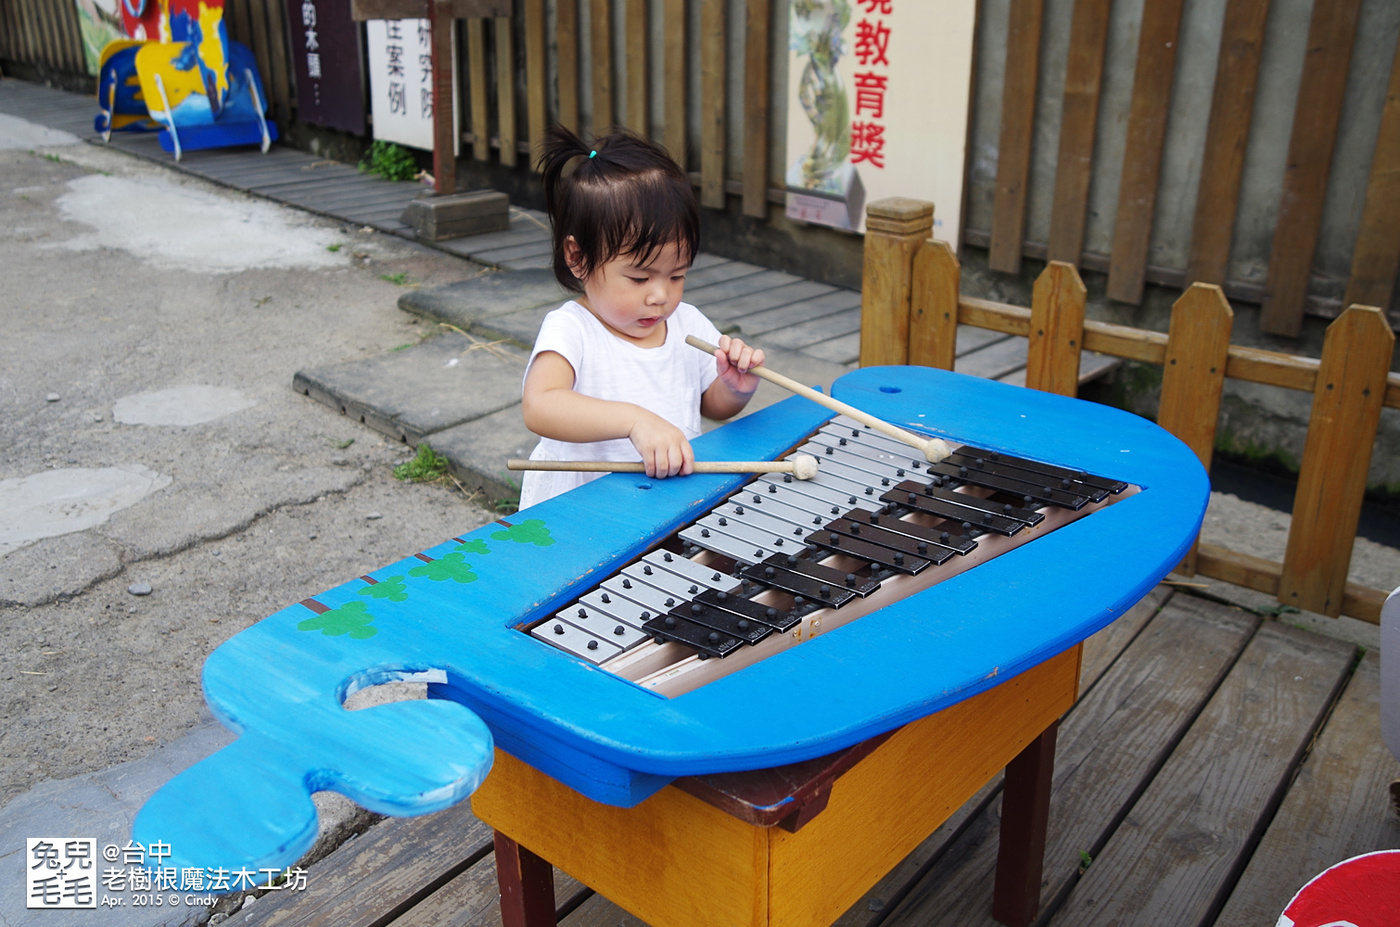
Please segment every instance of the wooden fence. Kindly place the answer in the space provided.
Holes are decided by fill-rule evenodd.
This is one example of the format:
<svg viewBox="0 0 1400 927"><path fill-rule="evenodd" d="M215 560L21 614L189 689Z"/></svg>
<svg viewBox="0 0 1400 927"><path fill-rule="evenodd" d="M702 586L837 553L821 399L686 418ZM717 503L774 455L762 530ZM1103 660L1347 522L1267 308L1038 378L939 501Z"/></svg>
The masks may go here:
<svg viewBox="0 0 1400 927"><path fill-rule="evenodd" d="M1277 213L1267 264L1267 280L1262 284L1226 279L1236 232L1236 220L1268 29L1271 0L1224 0L1218 50L1185 267L1148 266L1162 176L1164 146L1181 56L1193 36L1182 28L1184 0L1157 0L1142 5L1131 91L1122 151L1101 152L1105 69L1111 15L1125 15L1112 0L1077 0L1073 5L1058 127L1037 123L1037 81L1047 73L1040 61L1045 0L1010 0L990 235L969 233L968 240L988 246L992 269L1018 272L1022 255L1068 263L1108 273L1107 296L1136 305L1148 280L1179 287L1195 281L1224 285L1230 296L1262 305L1261 329L1276 334L1298 336L1305 308L1326 314L1315 295L1309 307L1309 289L1349 81L1364 71L1351 67L1363 0L1319 0L1312 4L1281 188L1275 189ZM1390 309L1400 260L1400 54L1394 56L1344 295L1337 308L1358 302ZM1026 228L1034 140L1058 130L1048 241L1027 241ZM1085 251L1085 230L1092 178L1110 175L1120 168L1109 252ZM1104 163L1121 155L1121 165Z"/></svg>
<svg viewBox="0 0 1400 927"><path fill-rule="evenodd" d="M903 198L870 203L863 287L861 365L918 364L953 369L957 325L966 324L1030 338L1026 386L1069 395L1076 392L1081 351L1087 350L1164 367L1158 422L1192 448L1209 468L1225 378L1311 392L1312 408L1284 561L1280 563L1199 542L1180 568L1274 595L1280 603L1335 617L1344 614L1377 624L1387 592L1346 582L1381 407L1400 408L1400 374L1389 373L1395 338L1382 311L1354 304L1329 325L1320 360L1229 344L1233 314L1218 284L1195 283L1175 302L1168 334L1084 320L1086 290L1072 264L1052 260L1036 281L1031 309L959 296L959 265L947 243L931 240L932 204Z"/></svg>
<svg viewBox="0 0 1400 927"><path fill-rule="evenodd" d="M0 58L27 63L42 72L78 75L87 74L76 7L74 3L51 0L0 0Z"/></svg>

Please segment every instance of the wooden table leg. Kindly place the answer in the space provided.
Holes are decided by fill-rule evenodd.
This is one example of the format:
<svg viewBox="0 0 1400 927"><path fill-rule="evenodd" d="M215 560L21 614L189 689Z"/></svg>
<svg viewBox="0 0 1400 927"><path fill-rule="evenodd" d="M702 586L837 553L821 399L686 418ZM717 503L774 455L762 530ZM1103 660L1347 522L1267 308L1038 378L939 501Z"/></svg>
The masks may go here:
<svg viewBox="0 0 1400 927"><path fill-rule="evenodd" d="M1025 927L1035 919L1038 909L1042 878L1058 720L1026 747L1006 768L1003 787L1002 818L993 903L993 916L1008 927Z"/></svg>
<svg viewBox="0 0 1400 927"><path fill-rule="evenodd" d="M497 830L493 833L503 927L557 927L553 881L553 867L550 863Z"/></svg>

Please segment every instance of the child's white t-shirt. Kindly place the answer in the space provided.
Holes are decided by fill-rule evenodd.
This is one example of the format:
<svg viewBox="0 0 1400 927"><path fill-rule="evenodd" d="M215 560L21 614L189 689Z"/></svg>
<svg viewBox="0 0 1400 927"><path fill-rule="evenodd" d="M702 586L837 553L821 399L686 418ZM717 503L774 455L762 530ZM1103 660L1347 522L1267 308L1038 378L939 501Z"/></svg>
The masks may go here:
<svg viewBox="0 0 1400 927"><path fill-rule="evenodd" d="M660 347L641 348L614 335L582 305L572 300L545 316L530 361L543 351L554 351L566 359L575 371L574 391L594 398L633 403L655 413L680 429L689 441L701 435L700 397L717 376L715 358L684 343L689 334L716 345L721 333L696 307L682 302L667 320L666 340ZM624 438L590 443L574 443L542 438L530 457L536 460L585 460L638 461L640 457L630 440ZM521 508L526 508L595 479L604 474L561 471L527 471L522 479Z"/></svg>

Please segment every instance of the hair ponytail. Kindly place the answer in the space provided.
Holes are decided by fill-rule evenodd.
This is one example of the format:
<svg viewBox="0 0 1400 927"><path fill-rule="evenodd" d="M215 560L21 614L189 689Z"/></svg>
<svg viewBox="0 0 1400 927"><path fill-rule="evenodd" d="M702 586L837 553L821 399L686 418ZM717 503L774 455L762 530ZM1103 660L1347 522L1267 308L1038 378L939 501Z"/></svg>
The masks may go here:
<svg viewBox="0 0 1400 927"><path fill-rule="evenodd" d="M676 244L687 259L693 259L699 244L699 209L687 175L660 146L631 132L619 131L587 144L575 133L556 124L546 132L536 164L542 175L546 206L552 224L554 272L557 279L568 291L583 292L582 281L596 268L620 255L635 255L642 261L667 244ZM577 277L564 258L564 242L571 237L579 244L581 272Z"/></svg>

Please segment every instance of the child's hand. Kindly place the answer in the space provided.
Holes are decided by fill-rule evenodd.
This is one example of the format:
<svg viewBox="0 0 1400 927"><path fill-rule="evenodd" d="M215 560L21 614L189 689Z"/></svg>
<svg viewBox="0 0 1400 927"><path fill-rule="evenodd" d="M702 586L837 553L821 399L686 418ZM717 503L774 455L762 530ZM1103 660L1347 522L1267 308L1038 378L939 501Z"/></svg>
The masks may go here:
<svg viewBox="0 0 1400 927"><path fill-rule="evenodd" d="M764 351L747 346L742 340L725 335L721 335L718 342L719 351L716 352L717 370L720 379L735 393L744 396L751 396L758 387L759 377L749 371L754 367L762 365L765 360Z"/></svg>
<svg viewBox="0 0 1400 927"><path fill-rule="evenodd" d="M639 409L640 414L629 433L628 437L641 456L647 476L654 478L663 478L676 475L687 475L692 472L694 463L693 450L681 430L653 413Z"/></svg>

